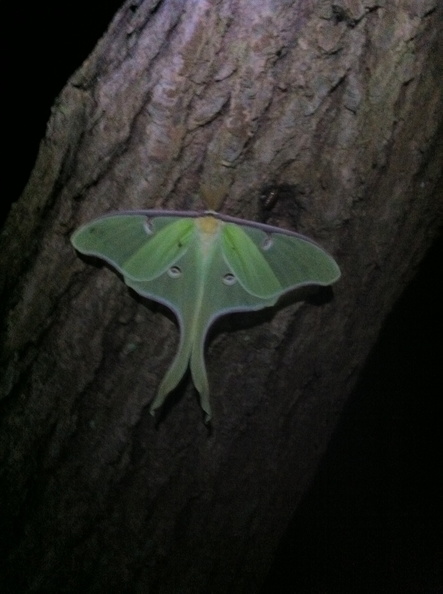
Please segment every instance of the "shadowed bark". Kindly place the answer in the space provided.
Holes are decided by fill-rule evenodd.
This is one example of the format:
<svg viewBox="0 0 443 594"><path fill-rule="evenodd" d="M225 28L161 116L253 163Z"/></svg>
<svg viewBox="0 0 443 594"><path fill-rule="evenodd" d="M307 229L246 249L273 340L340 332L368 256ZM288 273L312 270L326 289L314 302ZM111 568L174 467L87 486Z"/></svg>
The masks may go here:
<svg viewBox="0 0 443 594"><path fill-rule="evenodd" d="M1 414L2 530L6 545L3 573L10 588L17 592L258 592L279 539L315 471L345 401L386 316L437 233L442 221L442 7L435 1L321 2L147 0L125 3L92 54L70 80L56 101L33 173L21 198L13 207L1 237L0 272L2 296ZM176 349L179 334L171 317L157 305L137 299L109 269L84 263L74 252L68 238L78 225L109 210L139 208L191 209L222 206L223 212L251 219L263 217L260 196L265 188L276 189L276 203L264 214L269 222L300 231L320 242L337 259L343 275L332 294L298 293L276 308L252 315L232 315L216 324L208 344L207 359L214 419L211 428L205 427L192 383L186 379L153 420L147 408Z"/></svg>

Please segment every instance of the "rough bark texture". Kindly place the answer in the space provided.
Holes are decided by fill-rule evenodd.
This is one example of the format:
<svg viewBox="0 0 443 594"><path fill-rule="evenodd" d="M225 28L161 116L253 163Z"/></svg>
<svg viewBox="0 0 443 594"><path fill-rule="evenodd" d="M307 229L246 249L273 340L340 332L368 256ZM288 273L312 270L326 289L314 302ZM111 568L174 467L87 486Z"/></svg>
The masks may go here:
<svg viewBox="0 0 443 594"><path fill-rule="evenodd" d="M70 80L55 104L31 179L5 225L0 251L3 321L1 389L2 532L7 542L3 574L14 592L258 592L277 542L313 474L342 408L385 317L436 234L441 223L442 102L442 6L435 0L351 1L258 1L146 0L126 2L90 57ZM344 273L331 298L318 304L295 299L261 314L232 316L216 325L207 352L214 418L211 429L205 427L192 385L188 380L168 401L157 421L150 417L147 407L176 349L178 334L174 324L159 307L136 299L110 270L85 264L73 251L68 238L78 225L108 210L139 208L203 208L199 192L212 208L224 197L223 211L249 219L259 216L259 194L266 184L284 188L268 220L313 236L336 257Z"/></svg>

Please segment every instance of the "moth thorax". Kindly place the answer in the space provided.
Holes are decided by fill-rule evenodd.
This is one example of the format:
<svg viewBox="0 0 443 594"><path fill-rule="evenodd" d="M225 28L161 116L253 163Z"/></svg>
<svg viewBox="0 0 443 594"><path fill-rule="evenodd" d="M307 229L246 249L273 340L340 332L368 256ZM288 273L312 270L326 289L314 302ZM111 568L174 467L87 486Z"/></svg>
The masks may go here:
<svg viewBox="0 0 443 594"><path fill-rule="evenodd" d="M214 217L210 216L203 216L205 217L200 217L196 219L196 224L198 228L201 233L207 235L212 236L216 234L220 226L220 222Z"/></svg>

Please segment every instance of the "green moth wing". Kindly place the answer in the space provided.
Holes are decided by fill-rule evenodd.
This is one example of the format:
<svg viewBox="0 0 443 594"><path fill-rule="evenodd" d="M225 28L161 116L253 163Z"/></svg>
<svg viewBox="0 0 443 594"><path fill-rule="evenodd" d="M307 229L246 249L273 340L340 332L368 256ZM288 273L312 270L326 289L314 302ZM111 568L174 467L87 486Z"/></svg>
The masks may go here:
<svg viewBox="0 0 443 594"><path fill-rule="evenodd" d="M189 366L207 421L211 418L209 388L204 359L204 344L209 327L216 318L229 312L257 310L273 305L283 293L304 285L328 285L339 279L340 271L333 258L314 242L302 235L267 225L242 220L212 212L148 211L121 212L105 215L82 226L73 235L71 241L78 252L103 258L121 273L127 285L141 295L164 304L176 314L180 328L180 342L176 356L161 383L150 409L152 413L161 406L167 396L178 384Z"/></svg>

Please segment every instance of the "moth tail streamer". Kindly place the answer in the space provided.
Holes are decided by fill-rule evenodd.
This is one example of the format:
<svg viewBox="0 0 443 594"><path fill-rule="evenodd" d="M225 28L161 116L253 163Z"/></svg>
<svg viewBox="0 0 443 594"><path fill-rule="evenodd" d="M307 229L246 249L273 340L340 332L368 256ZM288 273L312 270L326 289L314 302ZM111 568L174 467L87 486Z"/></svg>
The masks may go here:
<svg viewBox="0 0 443 594"><path fill-rule="evenodd" d="M159 387L156 395L149 409L150 414L154 416L156 410L161 407L170 392L174 390L180 382L184 375L187 369L190 357L191 346L188 341L183 341L173 361L162 380Z"/></svg>
<svg viewBox="0 0 443 594"><path fill-rule="evenodd" d="M205 423L208 423L212 417L212 412L210 404L210 395L209 384L205 365L204 354L204 339L194 346L191 357L190 365L193 382L199 394L201 407L206 414L205 419Z"/></svg>

